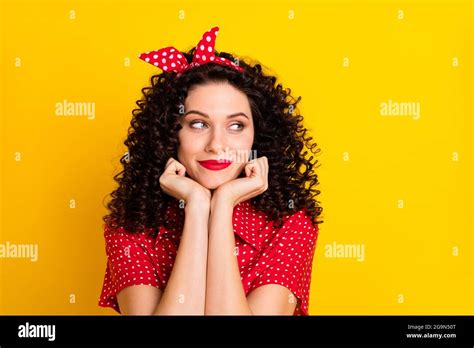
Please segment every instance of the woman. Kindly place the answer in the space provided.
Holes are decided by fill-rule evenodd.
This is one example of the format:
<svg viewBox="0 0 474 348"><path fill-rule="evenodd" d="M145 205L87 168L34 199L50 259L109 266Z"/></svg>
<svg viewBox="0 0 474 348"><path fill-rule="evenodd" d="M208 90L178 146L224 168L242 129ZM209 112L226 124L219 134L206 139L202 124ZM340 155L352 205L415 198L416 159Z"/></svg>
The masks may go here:
<svg viewBox="0 0 474 348"><path fill-rule="evenodd" d="M120 160L125 169L115 177L119 185L107 206L111 213L103 218L108 261L99 306L114 308L120 314L237 315L308 315L311 270L322 209L313 198L320 192L313 187L319 183L313 169L313 156L306 158L305 145L312 153L316 145L311 143L301 122L304 118L296 113L297 101L271 76L264 74L260 64L251 65L237 59L229 53L215 51L214 46L218 28L214 27L205 33L196 47L183 54L171 46L144 54L140 58L162 69L162 73L151 78L151 86L143 89L144 98L138 101L125 144L130 151Z"/></svg>

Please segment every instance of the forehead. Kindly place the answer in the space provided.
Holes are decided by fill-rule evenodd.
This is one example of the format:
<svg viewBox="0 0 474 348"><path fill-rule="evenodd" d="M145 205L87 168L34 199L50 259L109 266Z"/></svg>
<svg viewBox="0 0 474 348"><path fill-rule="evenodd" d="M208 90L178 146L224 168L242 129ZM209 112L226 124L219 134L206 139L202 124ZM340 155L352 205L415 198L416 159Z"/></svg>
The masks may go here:
<svg viewBox="0 0 474 348"><path fill-rule="evenodd" d="M195 109L207 113L218 113L223 112L228 113L242 111L240 112L250 113L250 105L246 94L228 83L223 82L219 83L209 83L201 85L194 85L189 91L185 103L185 109Z"/></svg>

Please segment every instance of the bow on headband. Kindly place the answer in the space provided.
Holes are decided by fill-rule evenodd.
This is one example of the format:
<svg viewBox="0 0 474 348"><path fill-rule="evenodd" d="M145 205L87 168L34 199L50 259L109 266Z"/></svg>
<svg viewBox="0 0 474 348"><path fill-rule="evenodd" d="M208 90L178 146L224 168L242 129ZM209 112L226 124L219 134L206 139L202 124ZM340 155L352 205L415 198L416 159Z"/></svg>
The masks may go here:
<svg viewBox="0 0 474 348"><path fill-rule="evenodd" d="M138 57L146 62L158 67L167 72L172 71L182 73L196 66L197 66L209 63L214 63L230 67L242 73L244 69L233 62L222 57L218 57L214 55L214 49L216 37L220 27L214 27L203 34L202 38L199 42L194 51L193 56L192 63L188 64L187 60L182 53L172 46L149 52L140 54Z"/></svg>

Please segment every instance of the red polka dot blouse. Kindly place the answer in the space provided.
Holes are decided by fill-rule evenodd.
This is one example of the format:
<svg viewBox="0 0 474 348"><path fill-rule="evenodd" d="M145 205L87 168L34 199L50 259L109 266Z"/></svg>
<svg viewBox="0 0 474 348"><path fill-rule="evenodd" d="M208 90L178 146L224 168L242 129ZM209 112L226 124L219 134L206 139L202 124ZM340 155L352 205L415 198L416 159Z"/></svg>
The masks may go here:
<svg viewBox="0 0 474 348"><path fill-rule="evenodd" d="M297 302L294 315L308 315L309 299L312 265L318 233L318 226L312 224L311 219L306 213L306 208L286 217L281 228L275 229L264 213L254 210L249 199L235 206L233 212L233 222L236 244L236 251L243 287L247 296L254 289L267 284L279 284L289 289L296 297ZM119 291L128 286L144 284L154 286L164 290L172 270L184 224L184 209L180 208L177 200L173 200L167 211L167 217L172 220L172 230L161 227L156 238L145 232L134 234L127 232L123 228L111 229L106 225L104 231L107 260L104 282L99 300L99 306L112 308L120 313L116 295Z"/></svg>

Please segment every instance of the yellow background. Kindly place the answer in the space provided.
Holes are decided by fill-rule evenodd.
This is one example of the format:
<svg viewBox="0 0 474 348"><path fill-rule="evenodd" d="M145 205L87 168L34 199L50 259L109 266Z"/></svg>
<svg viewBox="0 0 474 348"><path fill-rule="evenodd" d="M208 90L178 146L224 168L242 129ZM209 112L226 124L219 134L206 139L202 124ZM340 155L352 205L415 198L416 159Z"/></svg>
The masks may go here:
<svg viewBox="0 0 474 348"><path fill-rule="evenodd" d="M97 306L107 261L102 233L103 198L116 187L111 177L119 171L119 159L126 150L123 143L135 103L152 74L161 71L137 58L138 54L171 45L182 51L195 46L204 32L214 26L221 27L215 49L254 58L272 70L286 87L303 98L299 108L321 151L318 170L324 214L314 261L309 314L474 314L473 260L472 83L472 34L473 4L469 1L353 1L291 1L171 2L148 1L2 1L0 14L1 46L1 220L0 243L38 244L39 256L37 263L26 259L0 258L0 314L111 314L115 311ZM96 103L95 118L55 116L55 104L63 101ZM420 118L380 115L380 104L389 101L420 103ZM328 258L326 248L333 243L364 245L364 262L349 258Z"/></svg>

